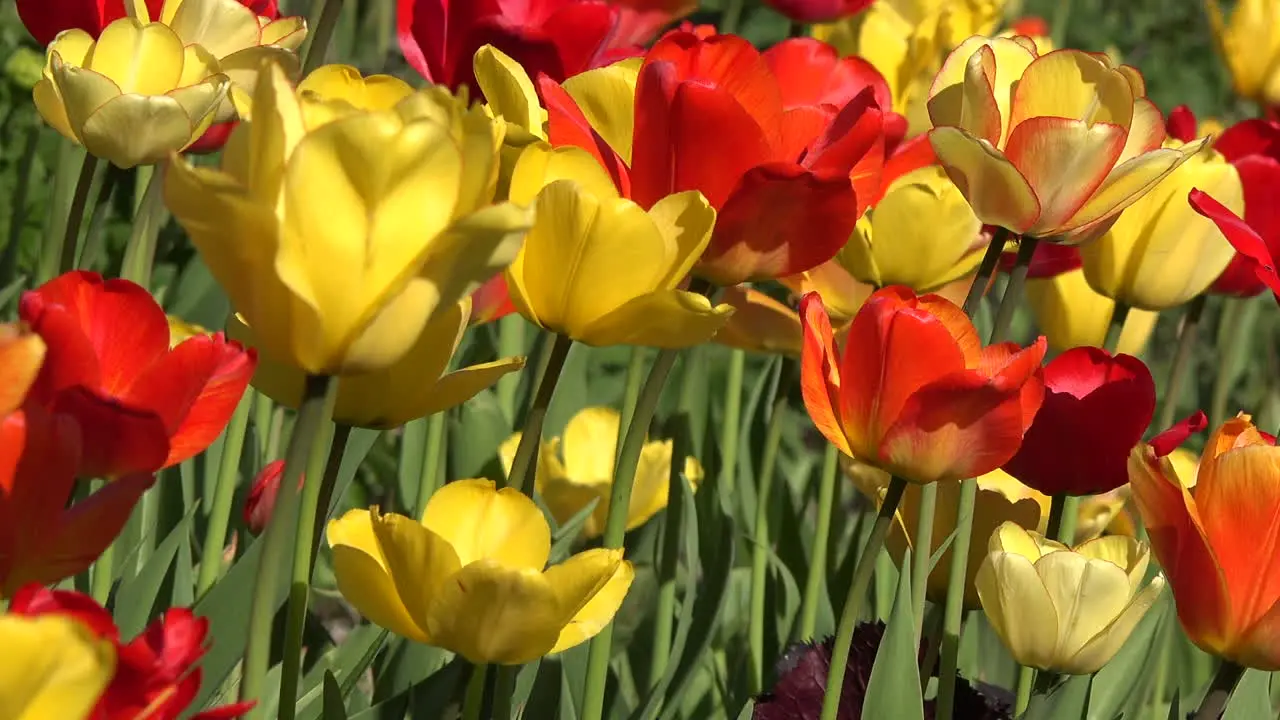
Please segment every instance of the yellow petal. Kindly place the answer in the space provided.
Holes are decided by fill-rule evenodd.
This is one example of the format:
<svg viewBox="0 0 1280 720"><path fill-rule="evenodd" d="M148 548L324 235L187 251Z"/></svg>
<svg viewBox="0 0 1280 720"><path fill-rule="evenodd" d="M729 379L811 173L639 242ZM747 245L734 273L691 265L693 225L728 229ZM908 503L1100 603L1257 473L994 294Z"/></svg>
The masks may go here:
<svg viewBox="0 0 1280 720"><path fill-rule="evenodd" d="M544 489L556 482L570 482L559 458L560 452L560 438L556 437L542 443L537 456L537 465L535 473L535 487L539 494L544 494ZM499 456L505 476L509 477L516 452L523 434L517 431L499 446ZM565 515L558 514L552 507L554 518L561 523L573 516L584 504L577 504L574 509Z"/></svg>
<svg viewBox="0 0 1280 720"><path fill-rule="evenodd" d="M448 540L410 518L396 514L379 515L375 510L371 515L372 530L385 562L385 567L406 610L419 629L430 629L431 604L462 568L459 558Z"/></svg>
<svg viewBox="0 0 1280 720"><path fill-rule="evenodd" d="M1111 660L1128 639L1138 623L1159 598L1166 585L1163 575L1156 575L1148 586L1138 593L1124 610L1115 620L1081 648L1073 655L1062 660L1059 667L1062 671L1071 674L1089 674L1095 672Z"/></svg>
<svg viewBox="0 0 1280 720"><path fill-rule="evenodd" d="M1113 564L1125 571L1130 583L1131 591L1136 593L1144 580L1150 557L1148 547L1129 536L1111 535L1090 540L1074 548L1075 552L1089 559L1104 560Z"/></svg>
<svg viewBox="0 0 1280 720"><path fill-rule="evenodd" d="M1059 231L1063 232L1074 229L1120 212L1135 202L1165 177L1202 148L1208 138L1177 148L1164 148L1141 155L1116 166L1101 186L1085 204Z"/></svg>
<svg viewBox="0 0 1280 720"><path fill-rule="evenodd" d="M1059 50L1040 57L1027 66L1014 92L1011 110L1011 135L1019 124L1031 118L1050 117L1078 120L1090 125L1097 123L1112 124L1126 131L1131 126L1135 99L1128 82L1122 74L1091 54L1076 50Z"/></svg>
<svg viewBox="0 0 1280 720"><path fill-rule="evenodd" d="M216 57L206 49L198 45L191 45L184 48L182 67L182 74L176 84L177 88L183 88L200 82L222 71L222 65ZM231 56L229 65L239 71L235 56ZM243 87L251 91L254 86L252 82ZM252 69L254 78L259 67L255 65ZM262 62L262 57L257 56L258 63ZM296 66L296 57L293 62Z"/></svg>
<svg viewBox="0 0 1280 720"><path fill-rule="evenodd" d="M635 345L671 349L691 347L708 341L728 323L735 309L727 304L712 305L703 294L678 290L659 290L636 297L593 321L579 333L577 339L587 344L596 346Z"/></svg>
<svg viewBox="0 0 1280 720"><path fill-rule="evenodd" d="M577 412L565 426L562 439L565 471L573 481L582 484L607 484L612 482L620 421L619 412L607 407L588 407Z"/></svg>
<svg viewBox="0 0 1280 720"><path fill-rule="evenodd" d="M505 120L518 126L540 138L546 139L543 129L546 114L539 102L536 89L525 70L514 60L491 45L485 45L476 51L473 61L474 71L478 84L490 107Z"/></svg>
<svg viewBox="0 0 1280 720"><path fill-rule="evenodd" d="M561 564L548 569L544 575L554 590L566 622L551 652L557 653L578 645L595 636L611 622L622 604L634 578L634 570L630 563L622 559L622 550L595 549L580 553Z"/></svg>
<svg viewBox="0 0 1280 720"><path fill-rule="evenodd" d="M710 241L716 218L716 211L699 191L685 191L664 197L656 202L647 212L669 247L674 247L675 256L659 288L673 289L687 277Z"/></svg>
<svg viewBox="0 0 1280 720"><path fill-rule="evenodd" d="M305 40L308 32L306 21L303 17L282 17L277 20L267 22L261 25L261 33L260 44L265 45L274 45L296 52Z"/></svg>
<svg viewBox="0 0 1280 720"><path fill-rule="evenodd" d="M508 357L493 361L467 366L443 375L433 388L431 397L422 404L389 416L390 422L399 425L417 417L431 415L462 404L486 389L494 386L505 375L522 370L527 362L525 357Z"/></svg>
<svg viewBox="0 0 1280 720"><path fill-rule="evenodd" d="M554 148L544 143L533 143L522 151L514 167L509 192L510 202L522 205L532 204L543 188L559 180L572 180L578 183L584 191L601 200L618 197L616 187L608 174L591 155L581 148L568 146Z"/></svg>
<svg viewBox="0 0 1280 720"><path fill-rule="evenodd" d="M1083 121L1057 118L1032 118L1015 128L1007 148L1007 156L1030 185L1040 205L1041 215L1027 233L1039 237L1054 235L1088 200L1092 192L1104 182L1124 144L1124 129L1118 125L1101 123L1089 125Z"/></svg>
<svg viewBox="0 0 1280 720"><path fill-rule="evenodd" d="M237 52L223 58L217 63L217 69L229 78L237 90L251 93L256 86L259 75L264 67L277 66L287 77L296 78L301 70L300 61L296 54L283 48L268 46L255 46Z"/></svg>
<svg viewBox="0 0 1280 720"><path fill-rule="evenodd" d="M84 124L93 114L111 100L119 97L121 93L115 83L105 76L91 71L63 63L58 55L53 55L52 62L51 78L73 137L80 138ZM55 123L61 119L54 114L50 119Z"/></svg>
<svg viewBox="0 0 1280 720"><path fill-rule="evenodd" d="M1016 233L1020 233L1033 226L1040 213L1040 207L1031 188L1026 180L1006 158L988 143L976 139L955 128L939 127L930 132L930 141L941 165L969 202L976 216L985 223L1004 227Z"/></svg>
<svg viewBox="0 0 1280 720"><path fill-rule="evenodd" d="M1036 563L1035 568L1052 600L1057 612L1059 637L1054 655L1054 667L1059 667L1061 662L1074 655L1122 614L1133 596L1126 571L1107 560L1090 559L1076 552L1055 552L1046 556Z"/></svg>
<svg viewBox="0 0 1280 720"><path fill-rule="evenodd" d="M69 616L47 615L35 617L8 615L0 617L0 645L6 649L0 656L0 706L9 720L74 720L88 717L113 676L116 665L115 647L111 641L96 638L84 625Z"/></svg>
<svg viewBox="0 0 1280 720"><path fill-rule="evenodd" d="M524 568L539 571L545 566L550 550L550 530L541 511L527 496L512 488L497 489L491 480L473 479L451 482L433 494L425 510L422 524L451 544L463 566L485 559L492 560L510 568Z"/></svg>
<svg viewBox="0 0 1280 720"><path fill-rule="evenodd" d="M177 90L167 96L123 95L108 101L87 118L80 130L81 141L90 152L126 169L141 164L157 163L192 143L212 124L214 112L226 94L227 82L224 78Z"/></svg>
<svg viewBox="0 0 1280 720"><path fill-rule="evenodd" d="M1127 134L1124 148L1116 164L1125 162L1144 153L1160 148L1166 137L1165 120L1160 110L1148 99L1140 97L1135 100L1132 120Z"/></svg>
<svg viewBox="0 0 1280 720"><path fill-rule="evenodd" d="M237 51L259 45L261 30L257 15L246 6L238 2L230 3L217 0L184 0L166 23L173 29L184 45L198 44L206 48L219 58L225 57Z"/></svg>
<svg viewBox="0 0 1280 720"><path fill-rule="evenodd" d="M110 79L126 94L159 95L174 89L183 73L184 43L170 27L159 23L143 24L134 19L122 18L111 23L102 32L86 61L85 67Z"/></svg>
<svg viewBox="0 0 1280 720"><path fill-rule="evenodd" d="M43 120L64 137L79 145L79 139L71 125L62 99L53 80L49 79L41 79L33 89L33 100L36 108Z"/></svg>
<svg viewBox="0 0 1280 720"><path fill-rule="evenodd" d="M735 286L725 289L719 298L726 304L733 308L734 312L713 339L718 344L753 352L772 353L781 353L796 357L801 354L802 328L797 312L758 290Z"/></svg>
<svg viewBox="0 0 1280 720"><path fill-rule="evenodd" d="M638 58L625 60L578 74L569 78L563 83L563 87L581 109L589 124L622 159L628 165L631 161L634 114L634 99L640 65Z"/></svg>
<svg viewBox="0 0 1280 720"><path fill-rule="evenodd" d="M1036 568L1028 558L1013 553L991 552L978 569L975 582L982 607L991 625L1015 659L1021 664L1044 669L1052 668L1059 630L1057 615L1052 599L1037 573Z"/></svg>
<svg viewBox="0 0 1280 720"><path fill-rule="evenodd" d="M386 75L373 75L363 78L358 69L347 65L331 64L322 66L311 72L298 86L298 93L310 93L324 100L340 100L362 110L389 110L413 93L413 88L400 79Z"/></svg>
<svg viewBox="0 0 1280 720"><path fill-rule="evenodd" d="M474 663L520 664L534 660L550 652L555 645L564 622L560 603L555 590L542 572L526 567L517 569L501 565L493 559L482 559L464 567L432 602L429 631L432 643L453 651Z"/></svg>
<svg viewBox="0 0 1280 720"><path fill-rule="evenodd" d="M94 38L82 29L76 28L66 30L58 34L48 47L46 51L46 63L44 69L44 73L47 78L51 72L54 55L58 56L59 60L66 64L79 67L85 67L86 61L94 47L96 42Z"/></svg>
<svg viewBox="0 0 1280 720"><path fill-rule="evenodd" d="M388 564L373 529L373 515L367 510L358 509L349 511L342 516L329 522L326 535L332 553L334 571L339 591L354 608L374 623L404 637L420 642L429 642L424 627L414 621L401 598L388 568Z"/></svg>
<svg viewBox="0 0 1280 720"><path fill-rule="evenodd" d="M1002 121L992 85L996 72L996 59L991 47L983 44L976 49L963 65L963 73L954 84L938 87L938 92L929 98L928 107L930 115L936 124L953 126L963 130L976 137L995 144L999 144L1002 125ZM944 65L944 72L950 74L951 69Z"/></svg>
<svg viewBox="0 0 1280 720"><path fill-rule="evenodd" d="M1077 269L1050 278L1032 279L1027 282L1027 298L1037 325L1047 338L1050 347L1058 352L1083 345L1099 347L1104 343L1116 302L1095 291L1085 279L1083 270ZM1118 351L1135 356L1143 352L1152 334L1158 317L1157 313L1133 308L1127 317L1120 336Z"/></svg>
<svg viewBox="0 0 1280 720"><path fill-rule="evenodd" d="M243 123L232 135L223 152L222 169L239 182L256 201L274 210L280 198L286 163L298 143L306 133L302 110L288 77L283 68L271 65L266 72L260 74L254 87L252 105L254 111L253 122ZM243 313L245 306L235 302L235 307Z"/></svg>
<svg viewBox="0 0 1280 720"><path fill-rule="evenodd" d="M671 467L674 444L672 440L646 442L642 449L634 480L628 512L626 529L630 531L644 524L659 512L667 507L669 500ZM700 471L692 457L685 459L693 462L695 468ZM697 478L690 478L690 482L696 487Z"/></svg>

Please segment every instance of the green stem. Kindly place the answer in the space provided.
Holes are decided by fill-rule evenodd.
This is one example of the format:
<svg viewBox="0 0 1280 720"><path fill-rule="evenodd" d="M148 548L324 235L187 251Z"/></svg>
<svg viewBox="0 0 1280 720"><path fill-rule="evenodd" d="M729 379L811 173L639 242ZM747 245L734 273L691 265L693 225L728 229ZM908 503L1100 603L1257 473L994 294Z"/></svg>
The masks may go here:
<svg viewBox="0 0 1280 720"><path fill-rule="evenodd" d="M56 266L59 275L74 270L79 235L99 158L86 152L75 187L67 219L61 247L58 252Z"/></svg>
<svg viewBox="0 0 1280 720"><path fill-rule="evenodd" d="M256 393L256 399L253 410L253 418L252 423L259 453L258 463L264 465L274 459L267 454L269 438L274 406L274 400L261 393Z"/></svg>
<svg viewBox="0 0 1280 720"><path fill-rule="evenodd" d="M802 601L800 626L798 640L804 641L814 638L819 604L826 591L827 556L831 533L832 517L835 510L834 502L836 485L839 477L839 450L833 445L828 443L825 449L819 484L816 522L810 568Z"/></svg>
<svg viewBox="0 0 1280 720"><path fill-rule="evenodd" d="M266 454L268 461L278 459L281 453L281 445L284 433L284 427L286 418L285 414L286 408L282 405L275 405L272 410L266 445Z"/></svg>
<svg viewBox="0 0 1280 720"><path fill-rule="evenodd" d="M493 673L489 665L482 664L474 666L467 686L462 715L462 720L480 720L484 717L483 709L486 695L485 691L488 679Z"/></svg>
<svg viewBox="0 0 1280 720"><path fill-rule="evenodd" d="M972 317L985 292L986 288L996 271L1004 247L1012 234L1006 229L998 227L993 234L992 238L987 247L976 274L962 307L967 316Z"/></svg>
<svg viewBox="0 0 1280 720"><path fill-rule="evenodd" d="M302 72L304 78L318 67L324 63L325 56L342 12L343 0L324 0L324 4L313 30L309 35L307 48Z"/></svg>
<svg viewBox="0 0 1280 720"><path fill-rule="evenodd" d="M532 494L533 478L546 414L573 341L567 335L555 334L545 368L539 381L535 396L526 416L520 440L508 475L507 484L526 494Z"/></svg>
<svg viewBox="0 0 1280 720"><path fill-rule="evenodd" d="M415 517L421 518L431 496L445 481L443 464L444 458L444 446L447 414L442 410L427 418L426 441L419 478L418 491L414 506Z"/></svg>
<svg viewBox="0 0 1280 720"><path fill-rule="evenodd" d="M150 558L155 546L159 541L156 536L159 525L160 501L161 485L158 483L144 492L137 507L139 522L143 534L140 539L136 554L136 567L140 572Z"/></svg>
<svg viewBox="0 0 1280 720"><path fill-rule="evenodd" d="M1021 303L1030 263L1039 241L1036 237L1024 236L1020 241L1015 263L995 317L990 344L1006 341L1011 330L1013 317Z"/></svg>
<svg viewBox="0 0 1280 720"><path fill-rule="evenodd" d="M743 388L745 373L745 351L733 348L730 352L730 358L724 400L724 409L720 442L721 456L719 475L719 485L724 492L732 493L736 482L736 467L741 427L741 419Z"/></svg>
<svg viewBox="0 0 1280 720"><path fill-rule="evenodd" d="M1019 717L1025 712L1029 704L1035 677L1035 668L1028 666L1020 666L1017 681L1014 717Z"/></svg>
<svg viewBox="0 0 1280 720"><path fill-rule="evenodd" d="M207 520L207 529L202 546L200 566L195 595L197 599L203 596L215 583L221 572L226 535L232 510L250 411L255 401L255 393L251 391L244 393L226 428L213 499Z"/></svg>
<svg viewBox="0 0 1280 720"><path fill-rule="evenodd" d="M513 713L513 697L518 674L523 666L517 665L502 665L495 668L496 679L494 696L493 701L494 711L491 717L500 720L511 720Z"/></svg>
<svg viewBox="0 0 1280 720"><path fill-rule="evenodd" d="M100 605L106 606L113 585L115 558L117 551L116 542L112 541L94 563L91 578L91 596ZM95 492L105 485L105 481L96 480L92 481Z"/></svg>
<svg viewBox="0 0 1280 720"><path fill-rule="evenodd" d="M1107 352L1114 355L1118 350L1123 330L1129 316L1131 308L1127 303L1117 301L1114 306L1103 347Z"/></svg>
<svg viewBox="0 0 1280 720"><path fill-rule="evenodd" d="M718 31L722 34L731 34L737 32L740 24L743 11L744 0L726 0L719 20Z"/></svg>
<svg viewBox="0 0 1280 720"><path fill-rule="evenodd" d="M344 423L335 423L329 445L329 455L323 466L323 479L315 507L308 574L308 580L314 571L315 562L318 556L321 539L330 516L333 494L341 466L353 427Z"/></svg>
<svg viewBox="0 0 1280 720"><path fill-rule="evenodd" d="M23 137L23 151L19 159L17 169L17 184L13 192L7 239L3 250L0 254L0 288L7 288L17 276L17 265L22 231L29 214L27 204L29 189L33 183L33 172L40 136L40 122L29 122Z"/></svg>
<svg viewBox="0 0 1280 720"><path fill-rule="evenodd" d="M157 241L161 228L167 219L167 210L163 201L163 190L165 170L164 165L157 165L154 169L135 214L121 269L121 277L132 281L149 289Z"/></svg>
<svg viewBox="0 0 1280 720"><path fill-rule="evenodd" d="M657 687L669 667L676 609L676 583L681 551L683 513L694 512L680 503L673 506L670 501L683 488L685 463L693 448L690 414L692 410L694 385L697 381L698 364L692 361L695 350L684 357L677 410L667 425L672 444L671 461L668 474L668 483L671 497L662 518L662 540L655 549L655 566L659 587L655 617L649 679L650 687Z"/></svg>
<svg viewBox="0 0 1280 720"><path fill-rule="evenodd" d="M513 314L498 320L498 357L508 357L524 355L526 351L526 322L523 317ZM508 421L514 426L516 421L516 401L520 375L509 373L499 379L496 389L499 405Z"/></svg>
<svg viewBox="0 0 1280 720"><path fill-rule="evenodd" d="M1066 30L1068 26L1072 12L1073 0L1058 0L1056 11L1053 20L1053 24L1050 30L1051 34L1051 40L1054 47L1061 48L1066 38Z"/></svg>
<svg viewBox="0 0 1280 720"><path fill-rule="evenodd" d="M929 483L920 488L920 496L919 511L914 535L912 539L912 601L915 611L916 637L920 638L922 634L926 603L927 586L930 573L934 523L937 502L938 490L936 483Z"/></svg>
<svg viewBox="0 0 1280 720"><path fill-rule="evenodd" d="M103 251L105 242L106 220L110 214L111 206L110 199L121 171L113 167L108 167L102 179L86 231L82 250L76 263L76 267L91 270L95 267Z"/></svg>
<svg viewBox="0 0 1280 720"><path fill-rule="evenodd" d="M1217 720L1222 717L1231 694L1244 672L1245 668L1227 660L1223 660L1218 669L1204 698L1194 716L1194 720Z"/></svg>
<svg viewBox="0 0 1280 720"><path fill-rule="evenodd" d="M1194 360L1194 354L1197 332L1206 302L1206 296L1202 294L1189 302L1179 335L1178 342L1166 385L1166 395L1154 427L1161 431L1171 426L1175 419L1183 387Z"/></svg>
<svg viewBox="0 0 1280 720"><path fill-rule="evenodd" d="M276 503L272 515L260 540L263 545L255 577L239 696L241 701L258 700L258 705L246 715L251 720L263 720L265 716L264 693L269 668L273 620L275 616L278 579L285 565L289 543L298 523L300 498L297 486L314 455L323 455L324 445L321 441L332 413L338 383L336 377L308 375L305 382L303 397L289 443ZM280 703L281 707L293 706L293 698Z"/></svg>
<svg viewBox="0 0 1280 720"><path fill-rule="evenodd" d="M1248 348L1257 315L1258 304L1253 298L1225 298L1218 340L1218 347L1221 353L1215 378L1210 409L1210 428L1218 428L1227 418L1232 391L1239 376L1240 360Z"/></svg>
<svg viewBox="0 0 1280 720"><path fill-rule="evenodd" d="M786 417L787 396L785 384L779 383L767 426L760 468L752 544L752 556L749 610L749 633L750 671L748 689L753 696L764 690L764 670L765 602L770 546L769 514L773 508L772 494L782 433ZM784 363L776 365L780 377Z"/></svg>
<svg viewBox="0 0 1280 720"><path fill-rule="evenodd" d="M622 548L636 471L649 426L655 413L664 387L678 353L674 350L661 350L655 358L638 400L635 413L629 426L615 470L602 544L605 549ZM601 720L612 647L613 625L611 622L591 641L581 715L582 720Z"/></svg>
<svg viewBox="0 0 1280 720"><path fill-rule="evenodd" d="M861 610L876 563L884 544L907 485L907 481L895 476L891 480L870 535L860 557L839 619L821 713L821 720L836 720L839 712L840 703L853 634L861 615Z"/></svg>
<svg viewBox="0 0 1280 720"><path fill-rule="evenodd" d="M644 370L647 357L647 348L640 346L632 346L625 378L615 456L621 451L626 431L634 414L642 382L645 376Z"/></svg>

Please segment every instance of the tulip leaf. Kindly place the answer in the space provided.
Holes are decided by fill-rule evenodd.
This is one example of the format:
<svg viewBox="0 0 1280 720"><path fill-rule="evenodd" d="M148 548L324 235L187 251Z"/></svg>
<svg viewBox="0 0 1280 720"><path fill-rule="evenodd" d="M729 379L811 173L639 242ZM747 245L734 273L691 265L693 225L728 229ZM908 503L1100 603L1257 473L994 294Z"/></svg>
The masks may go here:
<svg viewBox="0 0 1280 720"><path fill-rule="evenodd" d="M749 699L738 714L737 720L751 720L754 714L755 707L755 703L754 699Z"/></svg>
<svg viewBox="0 0 1280 720"><path fill-rule="evenodd" d="M223 328L230 313L230 302L200 256L196 254L185 265L174 283L170 284L166 300L167 312L189 322L214 330Z"/></svg>
<svg viewBox="0 0 1280 720"><path fill-rule="evenodd" d="M339 692L344 699L350 696L360 678L372 663L379 650L383 647L389 635L388 631L374 625L362 625L353 629L340 644L330 650L322 661L328 665L324 670L326 675L333 674L339 681ZM322 688L309 687L298 701L296 715L299 720L318 720L324 710L324 702L316 702L323 699Z"/></svg>
<svg viewBox="0 0 1280 720"><path fill-rule="evenodd" d="M0 310L7 308L16 296L24 289L27 278L24 274L13 279L8 285L0 289Z"/></svg>
<svg viewBox="0 0 1280 720"><path fill-rule="evenodd" d="M885 632L878 649L866 690L861 715L868 718L893 718L897 720L924 720L923 698L918 667L918 647L914 630L915 614L911 598L910 573L901 572L898 579L897 590ZM910 567L910 550L904 554L904 567Z"/></svg>
<svg viewBox="0 0 1280 720"><path fill-rule="evenodd" d="M1087 717L1094 675L1079 675L1070 677L1046 695L1034 695L1022 720L1081 720Z"/></svg>
<svg viewBox="0 0 1280 720"><path fill-rule="evenodd" d="M158 546L139 573L132 576L126 575L118 589L114 606L114 618L122 638L133 638L145 628L169 570L184 540L189 541L192 523L199 505L193 502L182 519Z"/></svg>
<svg viewBox="0 0 1280 720"><path fill-rule="evenodd" d="M462 685L459 681L463 679L471 665L459 657L424 679L397 695L374 705L366 710L351 715L351 720L379 720L406 716L406 709L410 704L415 708L423 708L423 711L414 712L412 716L426 718L451 717L445 710L461 692Z"/></svg>
<svg viewBox="0 0 1280 720"><path fill-rule="evenodd" d="M323 683L323 720L347 720L347 714L344 701L343 694L332 672L325 669Z"/></svg>
<svg viewBox="0 0 1280 720"><path fill-rule="evenodd" d="M1180 693L1176 687L1169 708L1169 712L1167 720L1184 720L1185 716L1181 711L1180 702Z"/></svg>
<svg viewBox="0 0 1280 720"><path fill-rule="evenodd" d="M1165 636L1174 629L1169 623L1177 624L1176 616L1171 615L1172 600L1168 592L1139 622L1126 642L1116 654L1095 676L1089 713L1090 720L1112 720L1123 712L1137 713L1150 693L1150 683L1153 678L1152 668L1157 665L1152 659L1158 657L1165 643ZM1163 698L1154 698L1158 702Z"/></svg>
<svg viewBox="0 0 1280 720"><path fill-rule="evenodd" d="M1253 720L1261 718L1270 718L1275 716L1270 699L1270 673L1254 669L1248 669L1237 683L1231 695L1223 715L1223 720Z"/></svg>
<svg viewBox="0 0 1280 720"><path fill-rule="evenodd" d="M449 416L447 433L449 476L457 478L487 477L495 480L504 476L497 455L498 446L512 434L495 392L489 389L479 393Z"/></svg>

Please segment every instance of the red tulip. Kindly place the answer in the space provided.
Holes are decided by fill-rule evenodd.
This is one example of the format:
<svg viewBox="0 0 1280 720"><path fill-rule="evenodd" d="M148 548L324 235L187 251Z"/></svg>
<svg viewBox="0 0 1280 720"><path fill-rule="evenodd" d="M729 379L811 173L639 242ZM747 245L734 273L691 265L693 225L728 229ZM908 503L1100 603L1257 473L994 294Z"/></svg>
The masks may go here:
<svg viewBox="0 0 1280 720"><path fill-rule="evenodd" d="M1049 278L1081 268L1083 263L1078 247L1051 243L1039 243L1035 249L1028 270L1028 278L1032 279ZM1011 272L1016 264L1016 249L1003 251L997 268L1002 272Z"/></svg>
<svg viewBox="0 0 1280 720"><path fill-rule="evenodd" d="M765 0L765 4L772 8L794 22L801 23L821 23L830 22L862 12L872 4L872 0Z"/></svg>
<svg viewBox="0 0 1280 720"><path fill-rule="evenodd" d="M1085 495L1109 492L1128 482L1128 460L1130 452L1140 441L1154 414L1156 399L1155 384L1146 366L1139 359L1123 354L1112 356L1104 350L1093 347L1078 347L1064 352L1044 368L1045 395L1043 402L1017 453L1002 469L1024 484L1047 495Z"/></svg>
<svg viewBox="0 0 1280 720"><path fill-rule="evenodd" d="M398 32L401 48L407 61L429 81L455 88L465 85L478 95L473 69L473 56L480 47L490 44L519 62L533 78L540 74L561 80L602 64L619 23L619 9L599 0L398 0Z"/></svg>
<svg viewBox="0 0 1280 720"><path fill-rule="evenodd" d="M96 38L109 23L126 15L124 0L16 0L18 15L25 26L40 45L48 45L61 31L79 28ZM238 0L244 5L255 11L258 15L275 19L278 15L277 0ZM165 0L145 0L150 17L154 19L159 17Z"/></svg>
<svg viewBox="0 0 1280 720"><path fill-rule="evenodd" d="M1213 147L1237 168L1243 188L1245 203L1244 220L1263 240L1272 258L1280 257L1280 205L1276 201L1276 188L1280 186L1280 122L1252 119L1235 124L1224 131ZM1210 292L1249 298L1264 291L1268 284L1253 271L1252 261L1238 253L1211 288Z"/></svg>
<svg viewBox="0 0 1280 720"><path fill-rule="evenodd" d="M1025 350L1009 342L983 348L969 318L952 303L936 295L915 296L908 288L894 286L877 291L864 303L852 321L842 353L838 353L828 315L818 293L808 293L799 306L804 333L801 367L802 394L810 417L824 436L845 454L917 484L973 477L998 469L1013 457L1044 396L1041 362L1046 346L1043 336Z"/></svg>
<svg viewBox="0 0 1280 720"><path fill-rule="evenodd" d="M471 295L472 309L469 322L472 326L492 322L515 312L516 309L510 298L506 282L505 274L500 273L484 283Z"/></svg>
<svg viewBox="0 0 1280 720"><path fill-rule="evenodd" d="M279 490L284 467L284 460L275 460L265 465L254 478L244 504L243 520L249 531L255 535L260 534L265 528L273 513ZM300 477L297 487L301 490L306 477Z"/></svg>
<svg viewBox="0 0 1280 720"><path fill-rule="evenodd" d="M761 55L747 40L729 34L707 37L680 31L667 34L645 56L635 95L635 123L630 188L634 199L646 208L673 192L698 189L719 212L713 238L695 270L720 285L797 274L831 259L846 241L871 196L860 197L854 187L878 187L885 146L885 124L880 107L889 94L882 78L858 58L839 59L833 48L812 39L788 39Z"/></svg>
<svg viewBox="0 0 1280 720"><path fill-rule="evenodd" d="M78 474L83 477L110 477L171 466L203 451L224 429L246 388L256 366L256 354L220 334L195 336L170 349L170 333L165 313L144 288L125 280L107 280L88 272L70 272L22 296L19 314L48 345L47 358L31 391L33 400L79 421L83 449Z"/></svg>
<svg viewBox="0 0 1280 720"><path fill-rule="evenodd" d="M1194 188L1189 194L1188 200L1194 210L1215 223L1238 253L1237 259L1243 258L1244 267L1263 285L1270 288L1280 303L1280 276L1277 272L1277 251L1271 248L1260 234L1244 220L1203 191Z"/></svg>
<svg viewBox="0 0 1280 720"><path fill-rule="evenodd" d="M197 664L206 651L205 640L208 634L208 619L197 617L187 608L171 608L129 643L120 643L118 629L107 612L88 596L76 592L49 590L37 585L27 585L14 596L9 612L30 616L50 614L69 616L81 622L99 637L116 644L117 665L114 676L90 716L90 720L175 720L186 711L200 689L202 672ZM244 702L203 711L192 716L192 720L222 720L239 717L253 708L255 702Z"/></svg>
<svg viewBox="0 0 1280 720"><path fill-rule="evenodd" d="M39 336L27 331L19 325L5 324L0 326L0 416L4 416L20 408L42 365L46 352L46 346Z"/></svg>

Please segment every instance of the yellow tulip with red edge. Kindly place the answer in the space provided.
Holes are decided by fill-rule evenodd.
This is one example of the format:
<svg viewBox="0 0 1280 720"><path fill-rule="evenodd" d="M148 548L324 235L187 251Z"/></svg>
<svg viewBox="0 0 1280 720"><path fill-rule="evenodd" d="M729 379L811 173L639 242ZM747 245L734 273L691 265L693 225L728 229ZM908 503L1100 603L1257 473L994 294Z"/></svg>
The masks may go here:
<svg viewBox="0 0 1280 720"><path fill-rule="evenodd" d="M175 30L161 23L146 24L128 17L111 22L96 40L81 29L65 30L49 45L42 77L32 92L36 108L46 122L65 137L85 147L89 153L125 169L158 162L194 143L216 121L231 119L230 107L223 108L232 81L222 72L215 56L200 45L186 46Z"/></svg>
<svg viewBox="0 0 1280 720"><path fill-rule="evenodd" d="M552 535L541 510L526 496L511 488L499 490L488 480L461 480L449 483L431 497L421 522L401 515L380 513L378 508L351 511L329 523L327 532L339 591L364 617L404 638L454 651L472 663L521 664L572 648L596 635L613 620L634 578L633 566L622 557L624 551L593 548L547 568Z"/></svg>
<svg viewBox="0 0 1280 720"><path fill-rule="evenodd" d="M279 66L263 73L254 94L252 118L234 131L217 169L175 161L166 178L166 201L267 356L311 374L340 375L385 370L413 350L428 322L450 309L512 261L530 224L530 210L507 203L493 204L504 125L437 86L401 97L395 92L354 92L350 83L332 83L346 94L330 101L316 88L293 89ZM355 107L351 97L362 97L374 107Z"/></svg>
<svg viewBox="0 0 1280 720"><path fill-rule="evenodd" d="M983 222L1017 233L1075 244L1097 237L1117 215L1203 147L1204 140L1176 147L1160 147L1165 137L1163 116L1145 96L1145 85L1140 73L1128 66L1113 67L1107 57L1075 50L1059 50L1040 55L1031 39L972 36L946 59L930 90L928 108L934 127L929 136L939 161Z"/></svg>
<svg viewBox="0 0 1280 720"><path fill-rule="evenodd" d="M116 667L116 648L111 640L99 638L77 619L69 615L47 614L38 616L16 615L0 615L0 646L5 649L0 655L0 706L6 720L73 720L88 718L114 675Z"/></svg>

